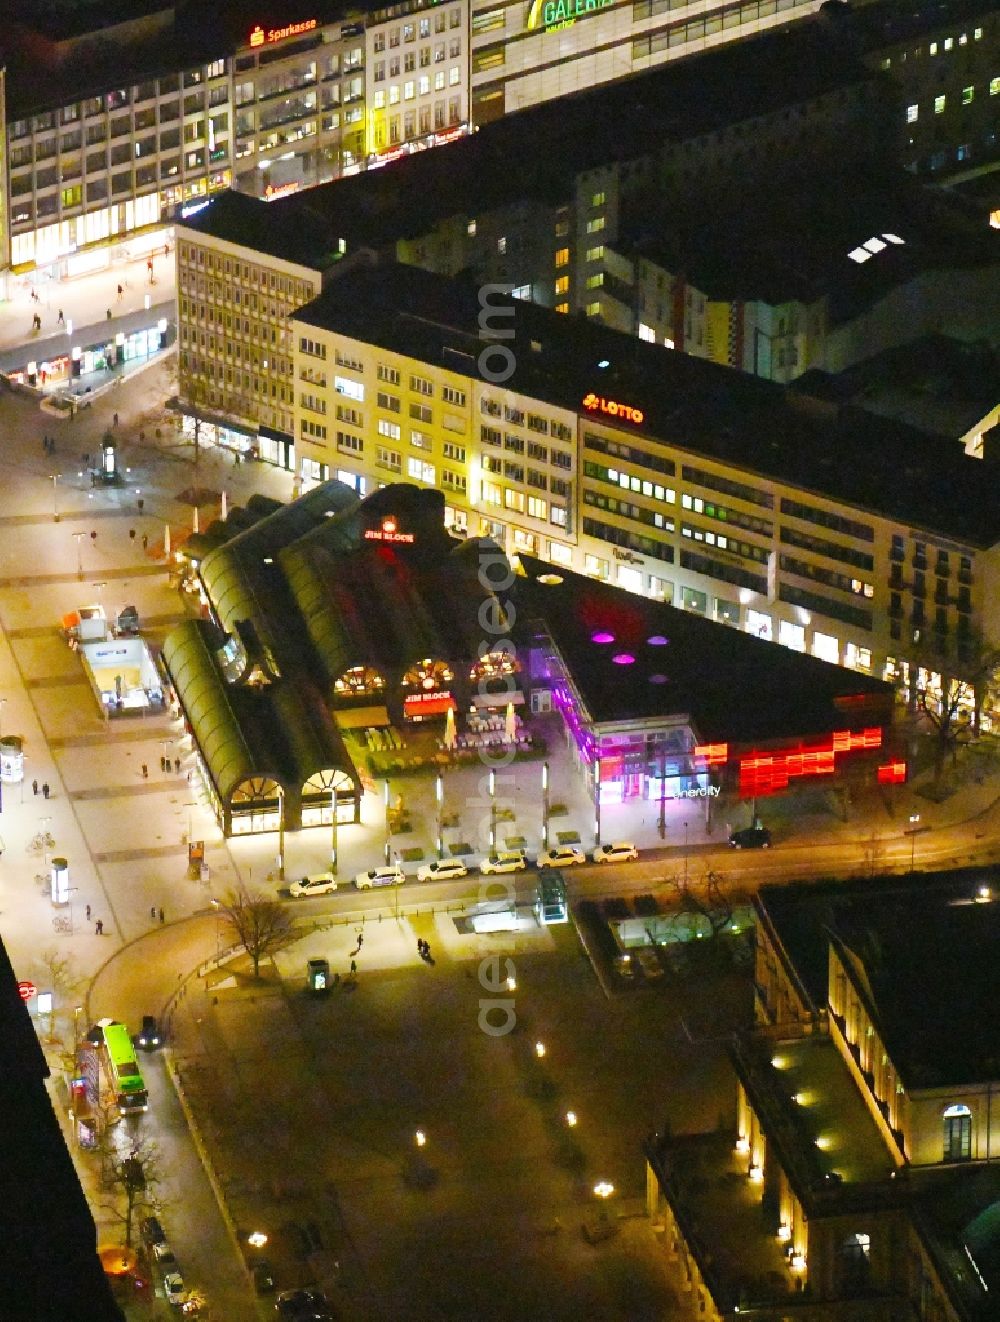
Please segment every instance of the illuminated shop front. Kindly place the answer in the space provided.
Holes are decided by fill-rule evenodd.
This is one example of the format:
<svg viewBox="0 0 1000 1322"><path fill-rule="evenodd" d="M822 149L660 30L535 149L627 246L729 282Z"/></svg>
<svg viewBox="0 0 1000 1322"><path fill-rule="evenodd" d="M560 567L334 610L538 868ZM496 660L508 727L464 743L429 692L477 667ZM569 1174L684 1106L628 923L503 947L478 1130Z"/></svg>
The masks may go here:
<svg viewBox="0 0 1000 1322"><path fill-rule="evenodd" d="M514 592L533 710L555 709L563 719L566 740L598 806L644 801L660 803L711 802L723 795L744 801L837 780L848 768L872 782L891 783L906 779L905 763L891 754L892 691L890 685L747 635L722 624L522 556Z"/></svg>

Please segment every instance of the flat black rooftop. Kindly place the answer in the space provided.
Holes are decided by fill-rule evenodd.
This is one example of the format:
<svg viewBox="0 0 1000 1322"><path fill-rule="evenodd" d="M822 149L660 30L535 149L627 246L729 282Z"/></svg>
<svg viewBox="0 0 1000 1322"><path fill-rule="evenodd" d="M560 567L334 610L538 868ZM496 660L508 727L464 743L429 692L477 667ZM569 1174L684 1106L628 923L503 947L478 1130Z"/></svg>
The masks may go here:
<svg viewBox="0 0 1000 1322"><path fill-rule="evenodd" d="M227 191L215 197L205 208L183 222L185 226L207 236L249 248L256 252L318 271L328 270L339 258L336 241L323 219L307 208L294 218L294 224L286 214L281 223L275 223L274 205L234 191Z"/></svg>
<svg viewBox="0 0 1000 1322"><path fill-rule="evenodd" d="M812 737L841 729L881 724L891 711L891 688L880 681L801 654L733 628L526 556L519 556L523 572L514 589L517 614L529 642L533 623L539 620L562 657L593 720L597 724L669 716L689 717L703 740L749 743Z"/></svg>
<svg viewBox="0 0 1000 1322"><path fill-rule="evenodd" d="M794 299L807 302L826 295L832 324L850 319L886 293L928 270L1000 264L1000 233L984 225L979 211L960 200L921 184L907 172L856 168L839 174L802 165L782 195L782 206L776 209L769 194L737 189L727 206L725 199L671 207L665 216L651 212L647 198L628 213L615 248L646 257L672 272L683 272L685 279L710 297L785 302ZM872 239L877 252L859 251Z"/></svg>
<svg viewBox="0 0 1000 1322"><path fill-rule="evenodd" d="M506 386L548 403L576 411L590 391L643 409L642 433L689 452L692 460L703 457L898 521L981 547L991 547L1000 537L1000 509L984 462L947 448L920 430L857 408L815 407L799 393L735 370L649 344L581 317L570 318L532 304L512 300L513 315L498 323L515 334L508 343L517 365ZM395 263L357 264L347 267L295 316L301 323L360 340L474 378L478 376L477 358L484 345L479 329L480 303L476 285Z"/></svg>
<svg viewBox="0 0 1000 1322"><path fill-rule="evenodd" d="M1000 869L994 867L911 877L761 887L759 898L817 1008L827 1001L827 954L830 934L845 944L862 962L888 1052L909 1089L970 1083L1000 1078L1000 1020L996 1012L997 965L1000 954ZM980 885L987 885L997 898L988 903L976 903L974 898Z"/></svg>

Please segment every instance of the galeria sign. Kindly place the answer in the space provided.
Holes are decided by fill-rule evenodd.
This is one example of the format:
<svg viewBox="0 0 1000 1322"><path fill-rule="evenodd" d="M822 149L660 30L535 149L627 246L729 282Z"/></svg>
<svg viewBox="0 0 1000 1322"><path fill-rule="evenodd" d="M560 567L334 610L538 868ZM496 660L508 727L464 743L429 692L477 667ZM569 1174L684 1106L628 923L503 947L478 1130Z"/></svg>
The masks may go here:
<svg viewBox="0 0 1000 1322"><path fill-rule="evenodd" d="M570 26L579 18L610 5L612 0L533 0L529 7L526 30L547 30Z"/></svg>

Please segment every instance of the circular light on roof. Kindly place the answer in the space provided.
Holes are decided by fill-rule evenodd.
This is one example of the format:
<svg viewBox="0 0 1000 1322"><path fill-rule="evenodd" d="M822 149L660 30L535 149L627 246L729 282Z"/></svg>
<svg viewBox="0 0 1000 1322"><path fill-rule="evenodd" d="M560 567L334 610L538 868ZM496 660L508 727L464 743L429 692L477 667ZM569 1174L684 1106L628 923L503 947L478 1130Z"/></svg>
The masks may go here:
<svg viewBox="0 0 1000 1322"><path fill-rule="evenodd" d="M634 664L635 660L634 656L628 653L619 653L612 658L614 663L622 666Z"/></svg>
<svg viewBox="0 0 1000 1322"><path fill-rule="evenodd" d="M658 647L668 645L669 640L664 635L652 635L647 640L648 645Z"/></svg>
<svg viewBox="0 0 1000 1322"><path fill-rule="evenodd" d="M598 644L609 644L615 642L615 637L612 633L605 631L599 631L592 634L591 641Z"/></svg>
<svg viewBox="0 0 1000 1322"><path fill-rule="evenodd" d="M666 675L658 673L649 676L649 681L651 684L662 685L667 683L668 679Z"/></svg>
<svg viewBox="0 0 1000 1322"><path fill-rule="evenodd" d="M545 573L538 576L538 582L547 585L556 585L560 584L564 581L561 575L553 573Z"/></svg>

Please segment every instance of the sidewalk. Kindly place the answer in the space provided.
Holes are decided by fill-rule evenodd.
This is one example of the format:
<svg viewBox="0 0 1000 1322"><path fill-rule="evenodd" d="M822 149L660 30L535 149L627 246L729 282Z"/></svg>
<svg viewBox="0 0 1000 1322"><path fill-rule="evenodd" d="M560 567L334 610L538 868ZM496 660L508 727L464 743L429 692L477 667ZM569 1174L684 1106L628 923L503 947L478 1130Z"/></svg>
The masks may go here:
<svg viewBox="0 0 1000 1322"><path fill-rule="evenodd" d="M62 280L37 281L33 275L12 281L12 297L0 306L0 352L30 345L33 357L53 356L70 348L66 327L58 323L59 311L73 327L73 343L83 343L84 330L107 322L107 310L112 310L113 320L144 312L145 295L150 295L152 305L173 307L175 295L174 245L170 230L161 230L127 244L131 259L114 256L125 244L108 249L108 266L88 274ZM42 318L41 334L31 332L34 314ZM147 264L152 250L154 284L149 283ZM164 256L164 246L170 244L170 256ZM173 312L159 312L173 320ZM123 286L120 299L117 286Z"/></svg>

